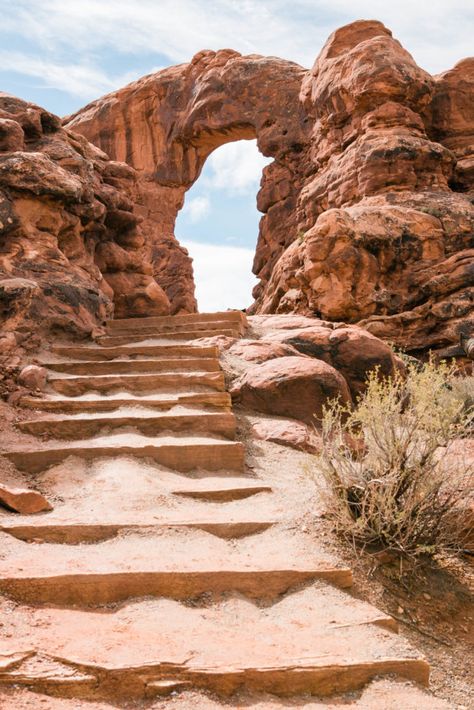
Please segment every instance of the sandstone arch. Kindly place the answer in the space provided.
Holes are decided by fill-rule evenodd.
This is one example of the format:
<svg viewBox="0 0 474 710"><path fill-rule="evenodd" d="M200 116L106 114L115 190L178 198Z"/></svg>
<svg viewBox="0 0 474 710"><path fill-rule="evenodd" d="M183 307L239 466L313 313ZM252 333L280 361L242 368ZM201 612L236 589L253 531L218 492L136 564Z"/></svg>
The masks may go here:
<svg viewBox="0 0 474 710"><path fill-rule="evenodd" d="M275 162L264 173L258 208L265 213L254 269L263 278L268 278L277 255L267 242L267 231L274 231L274 224L279 224L278 242L290 243L284 233L292 227L287 221L294 208L300 185L295 167L308 138L305 119L299 93L305 70L292 62L257 56L244 57L231 50L199 52L189 64L171 68L145 78L88 106L69 120L68 127L81 132L116 159L126 161L140 172L143 198L142 213L146 220L156 279L169 295L174 312L194 309L192 270L186 254L179 248L173 235L176 216L183 203L184 193L197 179L207 158L217 147L231 141L256 138L259 150L266 156L275 158Z"/></svg>
<svg viewBox="0 0 474 710"><path fill-rule="evenodd" d="M231 50L199 52L191 62L150 75L85 107L67 120L67 127L83 134L116 160L125 160L140 172L140 205L150 258L156 279L166 292L175 312L195 309L191 263L173 236L174 222L187 188L196 180L208 155L221 143L256 136L260 152L275 159L264 171L258 199L259 210L263 212L253 269L260 281L254 292L254 312L309 312L330 320L361 322L372 332L414 349L430 346L441 348L454 342L462 328L471 328L474 299L473 249L474 209L469 195L473 188L474 60L465 60L445 74L434 78L421 69L380 22L361 20L333 33L310 71L288 61L255 55L243 56Z"/></svg>

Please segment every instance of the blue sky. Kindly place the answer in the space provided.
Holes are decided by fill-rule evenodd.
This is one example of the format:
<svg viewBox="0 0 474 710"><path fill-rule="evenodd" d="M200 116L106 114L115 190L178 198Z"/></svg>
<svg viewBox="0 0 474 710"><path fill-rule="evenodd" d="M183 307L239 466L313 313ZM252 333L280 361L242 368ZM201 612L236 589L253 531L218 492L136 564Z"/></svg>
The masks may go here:
<svg viewBox="0 0 474 710"><path fill-rule="evenodd" d="M357 19L379 19L388 26L421 66L434 74L449 68L462 58L473 54L474 18L474 0L398 0L389 4L376 0L269 0L79 0L0 0L0 90L31 100L60 115L71 113L93 99L160 68L189 60L198 50L231 47L241 52L280 56L310 67L330 32L340 26ZM252 140L222 146L209 158L199 180L188 193L184 208L178 219L176 232L194 258L200 310L234 306L243 307L251 302L250 289L255 280L249 275L260 218L254 203L264 161Z"/></svg>

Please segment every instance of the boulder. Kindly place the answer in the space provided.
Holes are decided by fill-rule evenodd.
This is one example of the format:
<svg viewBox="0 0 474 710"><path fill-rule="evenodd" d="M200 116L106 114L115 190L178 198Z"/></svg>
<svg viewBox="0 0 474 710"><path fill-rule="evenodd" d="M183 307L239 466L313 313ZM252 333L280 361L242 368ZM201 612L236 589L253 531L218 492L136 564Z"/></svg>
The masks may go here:
<svg viewBox="0 0 474 710"><path fill-rule="evenodd" d="M440 76L432 76L420 67L383 24L374 20L354 22L332 33L310 70L279 58L242 55L232 50L200 51L189 63L164 69L93 102L69 118L67 124L117 159L126 156L137 173L141 205L153 273L171 301L171 313L195 308L191 259L173 236L177 213L183 206L185 193L201 174L205 160L219 146L232 140L256 138L261 152L275 160L264 168L256 202L263 215L252 269L259 279L249 313L313 315L327 321L362 325L373 334L414 352L430 349L440 351L458 344L460 331L474 314L474 205L471 198L474 185L474 59L465 59ZM354 375L353 391L359 387Z"/></svg>
<svg viewBox="0 0 474 710"><path fill-rule="evenodd" d="M320 359L331 365L343 375L349 385L353 398L363 392L368 373L376 369L384 376L390 376L395 374L397 367L397 361L391 348L381 340L370 333L354 326L340 327L331 330L322 326L317 326L306 328L285 336L285 342L289 343L298 351L306 355Z"/></svg>
<svg viewBox="0 0 474 710"><path fill-rule="evenodd" d="M0 484L0 504L15 512L27 515L46 511L52 510L52 506L40 492L27 489L7 487Z"/></svg>
<svg viewBox="0 0 474 710"><path fill-rule="evenodd" d="M260 417L251 422L252 434L258 439L265 440L302 451L315 454L320 452L322 447L322 443L320 438L312 427L294 419L272 418L266 418Z"/></svg>
<svg viewBox="0 0 474 710"><path fill-rule="evenodd" d="M351 403L351 396L346 380L339 372L323 361L302 357L288 356L270 360L251 368L237 379L232 385L231 392L234 400L245 408L265 413L298 419L308 424L315 424L322 414L324 405L331 399L338 399L343 405Z"/></svg>
<svg viewBox="0 0 474 710"><path fill-rule="evenodd" d="M47 370L43 367L35 365L28 365L22 369L18 377L19 384L29 389L42 391L45 389L47 380Z"/></svg>
<svg viewBox="0 0 474 710"><path fill-rule="evenodd" d="M251 362L260 363L276 358L288 356L299 356L298 350L291 346L283 343L270 342L266 340L247 340L243 339L238 341L229 349L229 354Z"/></svg>
<svg viewBox="0 0 474 710"><path fill-rule="evenodd" d="M24 132L20 124L16 121L6 118L0 118L0 151L21 151L24 146Z"/></svg>

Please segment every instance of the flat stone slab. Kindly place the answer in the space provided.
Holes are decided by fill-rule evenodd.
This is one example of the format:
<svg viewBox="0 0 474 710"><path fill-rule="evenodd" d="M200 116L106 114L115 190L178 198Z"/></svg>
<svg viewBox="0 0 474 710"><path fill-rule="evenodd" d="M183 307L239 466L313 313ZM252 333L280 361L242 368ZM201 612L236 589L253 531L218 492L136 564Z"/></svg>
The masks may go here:
<svg viewBox="0 0 474 710"><path fill-rule="evenodd" d="M183 332L211 332L217 334L225 330L234 330L241 336L245 331L245 327L238 321L219 320L205 321L198 321L182 323L176 323L172 322L159 324L151 322L143 322L151 319L143 319L140 324L118 324L113 321L106 327L106 331L109 335L126 334L150 334L159 336L178 335Z"/></svg>
<svg viewBox="0 0 474 710"><path fill-rule="evenodd" d="M229 393L224 391L190 392L166 392L150 394L141 396L122 391L114 393L108 393L107 396L90 393L74 397L65 397L55 394L50 394L40 398L30 396L21 398L20 404L25 407L46 411L79 412L90 412L109 411L126 406L137 406L162 410L167 410L177 405L191 405L231 409L231 398Z"/></svg>
<svg viewBox="0 0 474 710"><path fill-rule="evenodd" d="M234 591L253 599L272 599L300 585L322 579L341 587L349 587L352 581L352 572L327 553L316 549L309 555L298 546L287 542L287 536L272 528L255 536L246 537L230 542L198 530L171 529L160 534L130 534L92 545L28 544L5 533L1 534L2 556L0 563L0 592L18 601L66 606L95 606L123 601L134 597L155 596L184 600L206 593L217 594Z"/></svg>
<svg viewBox="0 0 474 710"><path fill-rule="evenodd" d="M294 703L297 708L298 703L307 710L353 710L453 710L452 704L434 696L421 687L403 679L394 680L389 678L381 678L373 681L358 693L353 692L324 700L309 699L307 695L303 698L296 698ZM171 710L189 710L193 708L201 710L221 710L226 707L218 698L213 698L203 691L192 690L190 681L168 681L157 681L162 689L165 684L169 691L165 706ZM1 710L32 710L45 702L44 696L24 688L4 687L0 689L0 698L3 704ZM85 701L75 698L49 696L47 700L47 710L117 710L117 706L106 701ZM252 710L281 710L288 707L287 701L278 699L252 695L248 697ZM238 703L242 704L243 700L240 695ZM148 684L156 688L156 682Z"/></svg>
<svg viewBox="0 0 474 710"><path fill-rule="evenodd" d="M153 359L149 358L133 359L118 358L113 360L98 361L94 360L88 361L83 360L68 362L43 362L42 365L50 370L55 372L86 376L94 375L125 374L172 372L219 372L221 368L218 359L206 357L208 358L169 358Z"/></svg>
<svg viewBox="0 0 474 710"><path fill-rule="evenodd" d="M260 520L254 514L249 521L247 515L228 515L224 520L217 517L196 516L188 520L181 520L178 515L170 516L162 516L163 522L157 522L161 516L156 516L147 522L147 516L142 516L140 522L125 519L121 522L103 522L91 523L67 522L46 518L28 524L24 519L21 523L12 522L0 525L0 530L11 535L20 540L31 542L45 542L71 545L76 544L99 542L111 539L123 533L156 534L163 530L172 528L176 529L185 528L201 530L224 539L237 539L265 531L273 525L274 521L266 519Z"/></svg>
<svg viewBox="0 0 474 710"><path fill-rule="evenodd" d="M167 326L180 327L184 324L195 326L195 325L207 324L224 323L243 326L247 326L247 320L246 315L241 311L233 310L210 313L203 313L185 314L169 316L157 316L137 318L119 319L108 320L106 324L109 329L115 331L146 326L159 327Z"/></svg>
<svg viewBox="0 0 474 710"><path fill-rule="evenodd" d="M163 599L138 601L108 613L58 609L27 609L18 606L8 617L8 629L11 637L0 643L0 653L31 654L0 674L0 682L58 692L62 675L73 682L72 669L77 671L82 697L88 697L84 678L93 678L94 698L153 697L156 686L182 682L226 696L243 687L252 692L266 692L284 696L309 692L321 696L357 690L376 676L394 674L427 685L429 665L394 632L394 620L370 606L321 583L287 596L270 607L260 608L250 600L231 597L217 603L198 608ZM66 696L75 692L72 684L65 691Z"/></svg>
<svg viewBox="0 0 474 710"><path fill-rule="evenodd" d="M43 448L34 448L7 452L3 454L19 469L34 473L44 470L72 456L88 460L104 457L129 456L152 459L164 466L180 471L189 471L194 469L243 471L245 450L242 442L214 439L209 437L187 436L180 437L174 436L150 437L132 433L121 433L86 440L64 446L51 446Z"/></svg>
<svg viewBox="0 0 474 710"><path fill-rule="evenodd" d="M114 430L122 428L132 428L148 436L152 436L166 432L182 432L208 434L218 434L234 439L236 426L234 414L230 411L216 412L209 412L188 410L164 414L144 409L123 408L108 414L95 414L43 419L19 422L17 426L22 431L32 435L57 439L83 439L96 436L105 430Z"/></svg>
<svg viewBox="0 0 474 710"><path fill-rule="evenodd" d="M191 387L203 390L213 389L221 391L225 390L224 375L220 372L197 372L187 373L175 373L138 374L75 376L65 374L49 377L48 384L58 393L69 396L78 396L91 391L108 393L119 390L124 390L137 394L146 392L147 393L170 389L174 391L185 390Z"/></svg>
<svg viewBox="0 0 474 710"><path fill-rule="evenodd" d="M172 493L186 498L191 498L197 500L211 502L226 502L240 500L256 495L263 492L267 493L272 491L272 488L262 482L236 478L210 478L188 481L172 489Z"/></svg>
<svg viewBox="0 0 474 710"><path fill-rule="evenodd" d="M96 344L88 346L52 346L50 352L60 357L66 357L75 359L96 360L110 360L116 358L120 358L131 357L136 358L140 357L173 358L188 358L192 357L203 358L218 358L219 353L217 347L213 346L173 344L149 345L140 345L109 347L105 347Z"/></svg>
<svg viewBox="0 0 474 710"><path fill-rule="evenodd" d="M141 331L131 331L123 335L118 335L102 336L97 339L98 344L105 346L111 346L124 345L134 343L140 344L145 340L152 340L154 344L164 344L171 341L183 341L191 343L195 340L208 337L221 336L239 338L241 334L239 329L222 328L224 329L206 330L196 330L182 331L171 333L157 333L153 329L149 329Z"/></svg>

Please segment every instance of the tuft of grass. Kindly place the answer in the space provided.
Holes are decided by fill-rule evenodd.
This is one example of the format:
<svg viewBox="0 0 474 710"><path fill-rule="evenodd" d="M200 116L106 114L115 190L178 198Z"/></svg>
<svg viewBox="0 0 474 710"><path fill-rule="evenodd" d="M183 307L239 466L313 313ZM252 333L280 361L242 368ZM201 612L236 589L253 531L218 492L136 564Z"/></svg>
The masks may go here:
<svg viewBox="0 0 474 710"><path fill-rule="evenodd" d="M406 373L383 379L376 370L369 375L366 390L352 411L333 401L326 407L322 421L323 447L319 462L327 484L326 494L328 514L338 532L358 546L369 546L389 550L416 560L423 556L461 549L473 531L466 528L465 518L460 514L465 500L474 494L474 467L458 455L451 456L451 447L472 433L474 378L456 378L454 367L447 364L436 365L431 361L421 366L408 364Z"/></svg>
<svg viewBox="0 0 474 710"><path fill-rule="evenodd" d="M443 216L443 210L440 209L435 207L423 206L419 206L418 209L420 211L435 217L440 218Z"/></svg>

